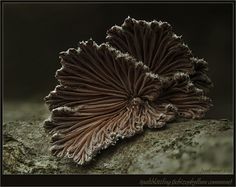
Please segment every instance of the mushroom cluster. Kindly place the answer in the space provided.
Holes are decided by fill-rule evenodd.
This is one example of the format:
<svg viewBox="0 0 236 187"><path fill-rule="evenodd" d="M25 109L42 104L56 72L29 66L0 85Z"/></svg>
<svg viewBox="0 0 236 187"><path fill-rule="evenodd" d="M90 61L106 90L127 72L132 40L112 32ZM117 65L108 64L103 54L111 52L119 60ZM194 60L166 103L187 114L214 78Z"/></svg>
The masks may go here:
<svg viewBox="0 0 236 187"><path fill-rule="evenodd" d="M113 26L107 33L106 42L98 45L91 39L85 42L80 42L78 49L72 48L60 53L61 64L62 66L56 73L56 77L60 84L44 98L51 112L50 117L44 122L44 126L51 136L51 150L53 155L60 157L65 157L72 158L77 164L82 165L88 162L101 150L115 144L117 140L132 136L143 131L143 127L156 128L162 127L167 123L179 117L184 118L188 118L199 119L203 117L211 105L211 99L206 96L212 84L207 75L207 64L203 59L199 59L193 56L188 46L183 43L182 39L173 32L171 27L167 22L155 21L147 22L142 20L138 20L128 17L121 26Z"/></svg>

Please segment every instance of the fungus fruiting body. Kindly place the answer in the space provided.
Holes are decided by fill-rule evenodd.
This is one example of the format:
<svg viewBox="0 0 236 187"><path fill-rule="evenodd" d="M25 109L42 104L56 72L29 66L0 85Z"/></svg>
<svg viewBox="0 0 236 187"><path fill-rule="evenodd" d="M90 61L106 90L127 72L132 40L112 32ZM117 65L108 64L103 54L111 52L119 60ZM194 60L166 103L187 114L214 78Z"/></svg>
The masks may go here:
<svg viewBox="0 0 236 187"><path fill-rule="evenodd" d="M194 57L188 47L184 44L182 40L174 34L169 24L155 21L149 22L136 20L131 18L127 18L121 27L116 26L108 30L107 42L100 45L96 44L92 39L80 43L78 49L71 48L65 52L60 52L61 65L61 69L57 70L56 74L59 84L45 99L51 113L50 117L44 122L44 127L52 135L52 145L51 150L54 156L71 158L77 163L81 165L89 161L101 150L115 143L118 139L132 136L143 131L144 126L151 128L160 128L177 117L192 118L197 119L202 118L211 105L211 101L205 94L212 84L207 75L207 63L203 60Z"/></svg>

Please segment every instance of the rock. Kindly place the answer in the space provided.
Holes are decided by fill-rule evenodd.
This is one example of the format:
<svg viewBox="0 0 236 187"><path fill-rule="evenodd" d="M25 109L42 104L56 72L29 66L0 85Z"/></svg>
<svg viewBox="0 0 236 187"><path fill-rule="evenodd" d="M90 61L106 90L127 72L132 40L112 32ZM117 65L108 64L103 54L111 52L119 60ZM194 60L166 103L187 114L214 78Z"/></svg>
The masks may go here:
<svg viewBox="0 0 236 187"><path fill-rule="evenodd" d="M225 119L221 120L182 120L170 123L164 128L155 130L145 129L144 133L125 140L121 140L114 146L102 151L99 155L96 156L92 162L84 166L78 166L72 161L66 158L60 159L50 155L49 149L50 145L50 138L44 131L43 126L43 122L49 115L47 108L43 104L33 103L4 103L3 146L3 173L6 174L99 174L178 174L186 173L199 174L229 174L233 172L233 127L231 122Z"/></svg>

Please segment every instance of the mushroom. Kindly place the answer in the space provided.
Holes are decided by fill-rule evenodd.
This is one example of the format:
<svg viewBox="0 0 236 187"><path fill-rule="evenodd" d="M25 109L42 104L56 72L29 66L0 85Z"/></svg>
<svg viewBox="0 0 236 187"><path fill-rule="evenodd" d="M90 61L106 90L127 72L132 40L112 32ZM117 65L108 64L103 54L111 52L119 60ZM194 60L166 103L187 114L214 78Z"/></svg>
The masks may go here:
<svg viewBox="0 0 236 187"><path fill-rule="evenodd" d="M116 142L118 138L130 137L143 130L143 126L147 125L154 128L161 127L168 121L172 120L175 116L176 111L175 107L170 104L156 104L154 102L159 95L161 90L161 81L157 75L150 73L148 68L142 62L138 62L130 56L122 53L105 44L99 46L91 40L87 42L81 42L78 50L74 49L70 49L66 52L60 53L62 68L56 72L56 76L60 83L45 99L52 113L51 118L45 121L45 127L52 135L52 145L51 150L55 156L66 156L72 159L79 164L82 164L89 161L99 150L103 149Z"/></svg>
<svg viewBox="0 0 236 187"><path fill-rule="evenodd" d="M114 26L107 31L107 36L106 38L108 43L115 48L125 53L127 52L138 60L142 62L149 67L152 72L157 74L160 76L172 76L177 72L183 72L189 75L191 80L195 85L197 87L208 91L213 85L210 79L207 75L207 62L202 59L199 59L193 56L192 52L189 48L183 41L181 36L177 36L172 30L171 25L166 22L156 21L156 20L149 22L142 20L136 20L132 18L128 17L121 26Z"/></svg>
<svg viewBox="0 0 236 187"><path fill-rule="evenodd" d="M141 33L155 33L149 28L153 28L153 24L128 18L123 26L130 32L126 33L122 28L113 27L109 32L108 38L109 42L98 45L91 39L85 42L80 42L78 49L72 48L60 53L61 64L62 66L56 73L56 77L59 81L59 85L45 97L45 101L48 106L51 113L50 117L44 122L44 126L51 136L51 150L53 155L60 157L65 157L72 158L77 164L82 165L90 161L97 153L111 145L115 144L117 140L133 136L142 132L145 126L152 128L160 128L177 117L194 118L202 118L211 105L211 100L207 97L202 89L195 87L199 85L204 86L206 85L198 82L206 72L206 68L199 68L199 74L194 73L194 67L198 67L198 63L206 65L201 61L197 60L188 61L191 56L189 50L183 45L179 45L179 39L174 39L166 36L160 43L145 38ZM165 23L160 27L158 22L153 22L155 27L162 28L159 32L163 34L169 32L170 26ZM157 46L161 46L160 53L155 52ZM156 37L160 35L151 35L151 37L155 36L156 40L161 40L162 37ZM137 22L140 26L148 28L142 29L137 29ZM130 38L126 40L122 39Z"/></svg>

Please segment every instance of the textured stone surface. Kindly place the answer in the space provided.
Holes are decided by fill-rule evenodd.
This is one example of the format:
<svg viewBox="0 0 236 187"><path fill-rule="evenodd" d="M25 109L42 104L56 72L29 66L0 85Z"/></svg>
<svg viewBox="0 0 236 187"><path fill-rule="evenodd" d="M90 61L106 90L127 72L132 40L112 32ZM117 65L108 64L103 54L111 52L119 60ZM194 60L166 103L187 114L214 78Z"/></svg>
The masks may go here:
<svg viewBox="0 0 236 187"><path fill-rule="evenodd" d="M168 174L197 173L205 174L232 173L233 167L233 127L231 122L226 119L216 120L188 120L175 122L168 124L164 129L155 130L145 129L144 133L129 139L119 141L115 146L102 151L92 162L85 166L76 166L75 163L68 159L59 159L52 156L48 150L50 146L49 137L44 131L43 126L43 120L47 118L49 114L45 105L34 103L8 103L4 103L3 145L3 173L6 174L84 174L162 174L160 173Z"/></svg>

